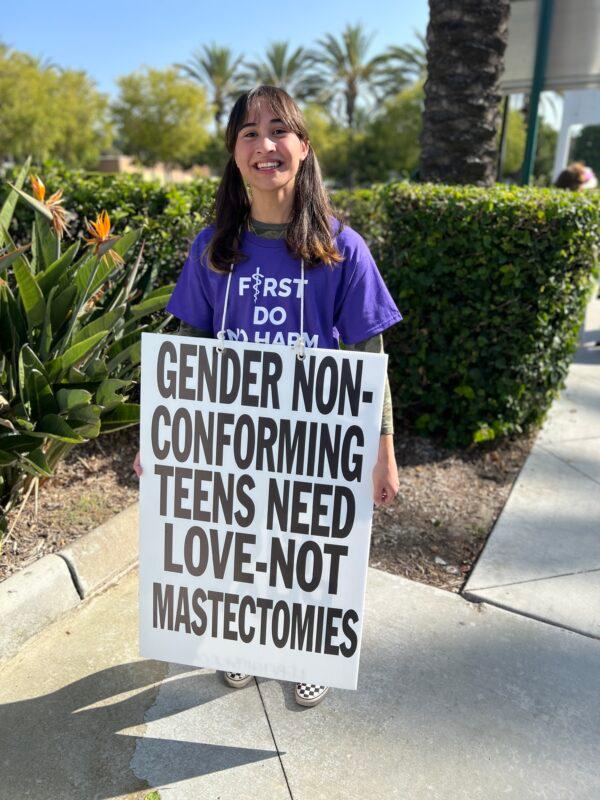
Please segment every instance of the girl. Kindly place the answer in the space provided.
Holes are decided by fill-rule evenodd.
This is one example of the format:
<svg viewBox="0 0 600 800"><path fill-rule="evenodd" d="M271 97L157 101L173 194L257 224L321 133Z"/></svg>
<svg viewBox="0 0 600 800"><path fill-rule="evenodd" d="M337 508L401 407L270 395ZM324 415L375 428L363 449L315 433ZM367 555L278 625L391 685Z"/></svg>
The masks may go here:
<svg viewBox="0 0 600 800"><path fill-rule="evenodd" d="M340 337L346 348L383 353L381 332L402 319L361 236L334 218L300 109L284 90L264 85L242 94L232 109L226 131L226 143L230 156L217 192L214 224L201 231L194 241L166 310L181 320L180 334L285 344L294 348L301 359L306 347L339 348ZM378 460L373 472L374 502L388 505L394 500L400 486L394 452L391 396L387 379ZM298 683L294 694L298 704L312 706L322 701L329 687ZM227 685L240 688L251 682L253 676L236 673L223 673ZM133 466L140 475L139 452Z"/></svg>

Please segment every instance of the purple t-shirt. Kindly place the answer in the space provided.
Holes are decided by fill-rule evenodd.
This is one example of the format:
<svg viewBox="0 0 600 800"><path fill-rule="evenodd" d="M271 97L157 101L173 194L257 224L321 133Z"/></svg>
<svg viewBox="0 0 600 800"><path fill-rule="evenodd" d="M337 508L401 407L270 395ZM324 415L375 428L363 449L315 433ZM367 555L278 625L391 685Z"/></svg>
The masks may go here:
<svg viewBox="0 0 600 800"><path fill-rule="evenodd" d="M344 260L332 267L322 264L304 270L304 340L307 347L339 349L339 338L346 344L355 344L381 332L403 319L384 283L367 245L359 234L349 227L345 227L336 237L336 245ZM234 266L227 306L224 328L226 339L293 346L300 335L301 289L301 262L289 252L284 239L269 239L250 232L244 232L241 247L248 260ZM167 311L190 325L216 334L221 328L228 275L216 272L208 267L202 253L215 229L211 226L202 230L194 240L180 276L167 306Z"/></svg>

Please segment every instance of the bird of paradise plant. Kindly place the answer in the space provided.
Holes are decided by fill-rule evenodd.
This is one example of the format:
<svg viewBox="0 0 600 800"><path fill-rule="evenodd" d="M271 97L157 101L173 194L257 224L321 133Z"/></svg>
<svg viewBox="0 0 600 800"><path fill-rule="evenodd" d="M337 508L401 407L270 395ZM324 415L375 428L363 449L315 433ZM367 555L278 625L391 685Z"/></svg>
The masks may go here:
<svg viewBox="0 0 600 800"><path fill-rule="evenodd" d="M62 205L63 190L60 189L55 192L45 201L46 188L42 180L37 176L31 175L30 180L32 187L34 198L44 205L50 212L52 219L52 224L57 237L62 238L64 234L68 232L67 212Z"/></svg>
<svg viewBox="0 0 600 800"><path fill-rule="evenodd" d="M117 237L110 237L111 230L109 214L104 209L96 218L95 222L85 221L86 228L90 234L91 238L85 240L87 245L93 247L96 255L100 252L101 246L113 241L117 241ZM106 257L111 259L115 266L120 266L124 264L123 258L114 250L110 248L104 253Z"/></svg>
<svg viewBox="0 0 600 800"><path fill-rule="evenodd" d="M141 238L139 229L111 237L110 219L104 210L88 228L90 235L85 252L78 256L81 242L77 240L60 253L60 238L66 229L59 224L66 211L60 205L62 198L60 190L46 200L44 182L37 176L31 177L33 196L22 190L29 169L26 163L0 211L0 546L6 527L6 511L32 486L30 482L51 477L56 465L73 446L108 432L139 422L139 405L127 402L126 390L138 379L141 350L141 330L160 330L167 321L149 317L164 308L174 286L159 287L135 305L135 278L142 260L140 252L130 270L122 268L128 254ZM35 210L31 254L27 245L16 248L8 230L19 197Z"/></svg>

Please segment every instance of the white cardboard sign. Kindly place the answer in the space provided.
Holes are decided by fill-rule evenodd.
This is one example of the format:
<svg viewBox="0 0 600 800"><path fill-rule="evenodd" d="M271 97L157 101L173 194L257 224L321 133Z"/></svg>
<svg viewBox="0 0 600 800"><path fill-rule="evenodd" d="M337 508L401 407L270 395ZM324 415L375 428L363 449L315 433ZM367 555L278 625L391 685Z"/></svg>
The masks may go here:
<svg viewBox="0 0 600 800"><path fill-rule="evenodd" d="M372 471L377 459L387 355L310 348L301 362L290 347L229 341L219 354L216 340L143 333L142 340L140 455L143 472L140 482L140 654L147 658L355 690L357 683L373 505Z"/></svg>

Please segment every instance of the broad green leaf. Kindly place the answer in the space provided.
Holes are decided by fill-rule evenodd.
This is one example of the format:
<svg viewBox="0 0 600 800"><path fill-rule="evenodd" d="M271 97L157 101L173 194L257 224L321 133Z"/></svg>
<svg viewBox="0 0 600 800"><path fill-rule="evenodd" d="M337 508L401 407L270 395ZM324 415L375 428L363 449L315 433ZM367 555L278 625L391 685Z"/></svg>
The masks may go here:
<svg viewBox="0 0 600 800"><path fill-rule="evenodd" d="M113 378L103 381L98 388L96 392L96 402L102 406L107 411L124 402L124 397L118 393L120 389L126 388L131 385L131 381L127 381Z"/></svg>
<svg viewBox="0 0 600 800"><path fill-rule="evenodd" d="M17 461L18 457L16 454L8 452L4 450L0 450L0 467L5 466L9 466L13 464Z"/></svg>
<svg viewBox="0 0 600 800"><path fill-rule="evenodd" d="M14 190L36 211L51 222L52 220L52 215L48 208L41 202L21 189L7 181L8 185Z"/></svg>
<svg viewBox="0 0 600 800"><path fill-rule="evenodd" d="M24 361L23 350L20 350L17 365L17 374L20 400L28 416L30 415L30 402L26 377L26 370Z"/></svg>
<svg viewBox="0 0 600 800"><path fill-rule="evenodd" d="M47 294L53 286L57 284L59 280L72 263L79 249L79 241L77 241L67 249L63 255L51 264L40 274L36 278L39 286L43 293Z"/></svg>
<svg viewBox="0 0 600 800"><path fill-rule="evenodd" d="M77 291L76 287L71 285L61 292L52 302L51 319L52 330L56 333L71 316L73 312Z"/></svg>
<svg viewBox="0 0 600 800"><path fill-rule="evenodd" d="M131 404L125 403L118 406L106 414L102 416L101 425L101 432L104 433L113 431L139 423L139 418L140 406L137 404Z"/></svg>
<svg viewBox="0 0 600 800"><path fill-rule="evenodd" d="M22 247L14 249L12 251L2 255L0 255L0 273L1 273L26 251L30 248L29 244Z"/></svg>
<svg viewBox="0 0 600 800"><path fill-rule="evenodd" d="M59 380L63 371L62 364L62 357L58 356L45 363L45 367L48 375L49 381L54 384Z"/></svg>
<svg viewBox="0 0 600 800"><path fill-rule="evenodd" d="M91 392L83 389L65 389L63 388L58 391L56 395L60 411L70 411L90 404L92 397Z"/></svg>
<svg viewBox="0 0 600 800"><path fill-rule="evenodd" d="M84 439L73 431L73 430L64 419L56 414L48 414L39 421L37 429L28 435L42 438L47 437L59 441L76 444L81 442Z"/></svg>
<svg viewBox="0 0 600 800"><path fill-rule="evenodd" d="M26 314L30 330L35 327L43 323L45 311L45 302L44 297L35 279L28 266L24 262L20 259L14 263L13 271L17 282L20 298Z"/></svg>
<svg viewBox="0 0 600 800"><path fill-rule="evenodd" d="M0 449L7 452L16 453L27 452L34 448L39 444L33 433L26 434L15 434L3 436L0 436Z"/></svg>
<svg viewBox="0 0 600 800"><path fill-rule="evenodd" d="M137 306L132 306L130 310L134 318L137 319L163 309L166 305L170 297L170 294L165 294L145 300Z"/></svg>
<svg viewBox="0 0 600 800"><path fill-rule="evenodd" d="M107 365L110 373L120 364L129 359L131 364L134 365L138 363L141 357L141 342L138 338L138 340L126 348L110 359Z"/></svg>
<svg viewBox="0 0 600 800"><path fill-rule="evenodd" d="M72 411L69 415L69 424L72 420L85 421L92 421L99 420L104 409L99 404L91 404L84 406L72 410Z"/></svg>
<svg viewBox="0 0 600 800"><path fill-rule="evenodd" d="M74 410L69 416L69 423L78 434L91 438L95 438L100 434L101 428L101 416L102 408L98 405L92 405Z"/></svg>
<svg viewBox="0 0 600 800"><path fill-rule="evenodd" d="M60 241L54 230L53 226L48 223L47 219L37 212L34 224L34 234L35 250L37 258L37 271L40 272L45 270L59 259L60 255Z"/></svg>
<svg viewBox="0 0 600 800"><path fill-rule="evenodd" d="M85 373L88 378L94 380L101 380L108 377L108 369L104 360L100 358L93 358L85 365Z"/></svg>
<svg viewBox="0 0 600 800"><path fill-rule="evenodd" d="M101 420L98 419L93 421L74 421L72 427L77 433L87 439L96 438L101 434Z"/></svg>
<svg viewBox="0 0 600 800"><path fill-rule="evenodd" d="M80 297L81 297L85 291L86 298L93 293L93 285L98 275L101 284L115 268L107 265L94 256L84 258L76 265L73 278Z"/></svg>
<svg viewBox="0 0 600 800"><path fill-rule="evenodd" d="M146 295L144 302L153 298L157 297L161 297L168 294L169 298L175 288L175 284L166 284L155 289Z"/></svg>
<svg viewBox="0 0 600 800"><path fill-rule="evenodd" d="M27 322L9 286L6 284L0 286L3 293L9 320L9 326L11 333L12 340L12 345L18 347L22 341L27 340Z"/></svg>
<svg viewBox="0 0 600 800"><path fill-rule="evenodd" d="M65 351L62 357L62 369L65 370L81 361L100 340L106 337L108 331L101 331L82 341L73 345Z"/></svg>
<svg viewBox="0 0 600 800"><path fill-rule="evenodd" d="M4 230L8 231L18 199L18 194L17 190L21 189L29 171L31 160L30 156L21 169L13 189L7 197L0 211L0 246L3 246L6 240L4 234Z"/></svg>
<svg viewBox="0 0 600 800"><path fill-rule="evenodd" d="M76 281L80 293L85 291L86 295L86 299L93 295L97 290L113 273L119 274L127 267L116 265L112 262L109 256L101 259L97 269L90 282L90 277L93 271L92 267L88 264L76 274ZM141 230L133 230L100 246L98 253L99 256L106 254L111 248L120 255L124 256L130 248L138 240Z"/></svg>
<svg viewBox="0 0 600 800"><path fill-rule="evenodd" d="M77 384L88 383L88 377L83 371L76 367L72 366L68 369L67 378L70 383Z"/></svg>
<svg viewBox="0 0 600 800"><path fill-rule="evenodd" d="M8 230L2 227L0 222L0 232L2 235L5 242L11 247L12 251L18 249ZM24 252L19 254L19 256L16 260L17 263L22 263L26 266L33 272L29 261L26 256ZM14 272L14 266L13 269Z"/></svg>
<svg viewBox="0 0 600 800"><path fill-rule="evenodd" d="M39 341L39 353L41 361L46 361L49 355L52 342L52 333L51 312L53 300L55 295L58 290L58 286L54 285L51 289L46 299L46 305L45 314Z"/></svg>
<svg viewBox="0 0 600 800"><path fill-rule="evenodd" d="M124 297L129 298L132 292L139 270L143 257L145 242L142 242L132 270L130 269L127 281L124 287Z"/></svg>
<svg viewBox="0 0 600 800"><path fill-rule="evenodd" d="M37 355L32 349L29 344L24 344L21 350L21 354L25 368L34 368L43 374L47 376L45 367Z"/></svg>
<svg viewBox="0 0 600 800"><path fill-rule="evenodd" d="M122 317L125 312L125 305L104 314L83 327L74 334L72 338L72 343L75 344L101 331L112 331L117 321Z"/></svg>
<svg viewBox="0 0 600 800"><path fill-rule="evenodd" d="M138 329L130 334L119 339L111 344L106 353L107 357L110 359L114 357L119 353L140 339L140 335Z"/></svg>
<svg viewBox="0 0 600 800"><path fill-rule="evenodd" d="M53 473L51 468L41 447L40 446L26 455L21 456L21 462L25 471L33 475L40 477L51 477Z"/></svg>
<svg viewBox="0 0 600 800"><path fill-rule="evenodd" d="M124 233L112 248L120 255L124 257L132 246L137 242L141 234L141 229L134 229Z"/></svg>
<svg viewBox="0 0 600 800"><path fill-rule="evenodd" d="M28 368L26 376L27 391L31 406L31 415L33 419L39 419L48 414L55 413L59 410L51 388L44 374L34 368Z"/></svg>

